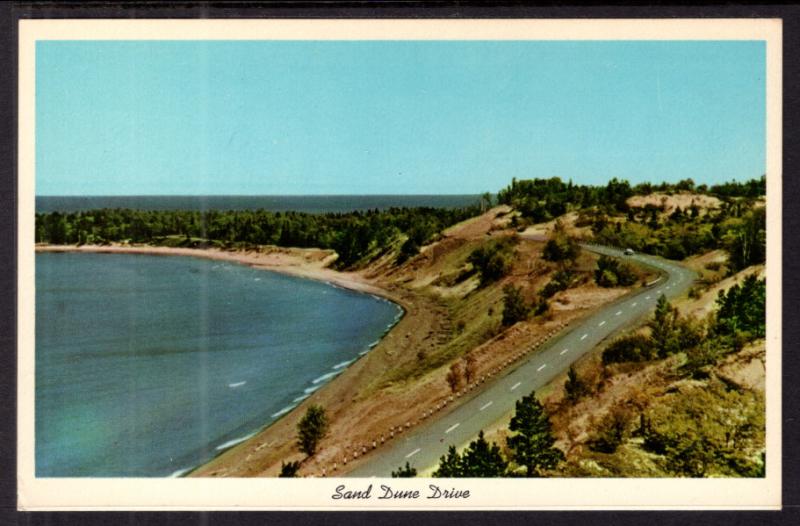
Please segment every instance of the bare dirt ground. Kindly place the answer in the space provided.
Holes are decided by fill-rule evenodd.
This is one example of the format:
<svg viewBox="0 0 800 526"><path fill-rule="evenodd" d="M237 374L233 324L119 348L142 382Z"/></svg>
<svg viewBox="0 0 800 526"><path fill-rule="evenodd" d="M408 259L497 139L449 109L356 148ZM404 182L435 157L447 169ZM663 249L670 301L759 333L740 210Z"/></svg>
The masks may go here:
<svg viewBox="0 0 800 526"><path fill-rule="evenodd" d="M529 226L520 234L526 238L533 239L546 240L552 233L555 228L556 221L560 221L566 233L579 239L589 239L591 236L591 226L578 227L576 224L580 215L576 212L570 212L550 221Z"/></svg>
<svg viewBox="0 0 800 526"><path fill-rule="evenodd" d="M654 193L647 195L639 195L631 197L626 202L633 207L643 207L647 205L662 206L665 208L661 215L669 215L679 207L685 211L693 205L698 207L701 215L705 213L710 209L720 208L721 202L718 198L711 196L686 192L672 194L660 193Z"/></svg>

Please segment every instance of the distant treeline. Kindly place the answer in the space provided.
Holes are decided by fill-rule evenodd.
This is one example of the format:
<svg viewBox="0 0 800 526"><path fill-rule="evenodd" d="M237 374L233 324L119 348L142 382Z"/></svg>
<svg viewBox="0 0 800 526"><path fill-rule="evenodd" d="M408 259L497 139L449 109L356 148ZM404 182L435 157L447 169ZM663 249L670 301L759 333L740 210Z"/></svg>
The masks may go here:
<svg viewBox="0 0 800 526"><path fill-rule="evenodd" d="M766 261L766 208L757 200L766 195L766 177L762 177L744 182L732 182L710 186L696 186L690 178L674 184L653 185L648 183L632 186L626 181L612 179L606 186L588 186L565 183L558 178L515 181L498 194L498 201L514 206L523 216L522 226L527 222L536 223L546 221L570 211L577 211L579 215L576 227L590 226L595 242L677 259L717 249L723 249L729 253L728 268L732 272ZM683 191L711 195L721 200L719 208L706 211L692 201L685 209L679 207L668 212L663 205L650 204L633 207L626 202L629 197L657 192L669 194Z"/></svg>
<svg viewBox="0 0 800 526"><path fill-rule="evenodd" d="M444 229L481 212L480 204L461 208L394 208L362 212L314 214L296 212L242 211L151 211L127 209L105 209L63 214L58 212L36 215L36 241L57 244L104 244L112 242L146 243L169 246L216 246L240 248L252 245L275 245L287 247L312 247L334 249L338 254L337 266L346 267L377 256L396 245L402 248L403 258L412 255Z"/></svg>
<svg viewBox="0 0 800 526"><path fill-rule="evenodd" d="M663 183L659 184L643 183L633 186L627 181L614 178L604 186L579 185L569 181L565 183L557 177L547 179L513 180L509 186L499 192L497 198L500 203L511 205L535 223L547 221L571 211L597 207L609 213L628 211L627 199L635 195L647 195L655 192L668 193L687 191L715 196L721 199L738 197L757 198L766 195L766 176L744 182L730 182L718 185L696 185L692 179L681 180L677 183Z"/></svg>

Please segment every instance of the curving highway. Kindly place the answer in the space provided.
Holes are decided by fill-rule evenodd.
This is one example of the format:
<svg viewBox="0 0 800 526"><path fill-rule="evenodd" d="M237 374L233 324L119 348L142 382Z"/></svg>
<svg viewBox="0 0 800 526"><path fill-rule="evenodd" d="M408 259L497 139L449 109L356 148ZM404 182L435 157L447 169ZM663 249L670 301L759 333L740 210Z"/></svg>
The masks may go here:
<svg viewBox="0 0 800 526"><path fill-rule="evenodd" d="M474 439L481 429L487 428L505 416L513 409L515 401L545 385L568 368L574 362L605 339L630 326L652 311L660 294L670 298L678 296L690 287L696 276L692 271L675 263L656 257L636 254L625 256L622 251L608 247L584 244L585 249L601 254L618 257L660 270L662 275L653 285L641 288L572 325L542 346L539 352L529 355L502 372L451 410L398 437L391 443L372 454L365 463L345 475L349 477L389 477L392 471L408 462L419 471L435 466L450 444L461 446Z"/></svg>

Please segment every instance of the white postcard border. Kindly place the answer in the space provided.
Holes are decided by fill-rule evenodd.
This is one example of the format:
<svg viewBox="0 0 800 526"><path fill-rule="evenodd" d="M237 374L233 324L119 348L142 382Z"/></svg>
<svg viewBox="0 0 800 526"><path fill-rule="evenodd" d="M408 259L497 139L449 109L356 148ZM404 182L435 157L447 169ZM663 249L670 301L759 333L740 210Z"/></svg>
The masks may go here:
<svg viewBox="0 0 800 526"><path fill-rule="evenodd" d="M457 509L778 509L781 504L781 313L782 63L782 21L774 19L513 20L92 20L20 20L19 32L18 337L18 507L25 510L212 510L221 509L252 510ZM764 40L767 44L767 276L767 476L762 479L472 479L443 480L427 479L347 479L348 486L358 486L386 484L399 489L420 489L423 498L407 501L332 501L334 489L346 479L233 479L37 478L34 471L34 289L35 132L35 43L39 40L150 40L165 40L695 40ZM471 491L470 499L450 501L424 498L431 483Z"/></svg>

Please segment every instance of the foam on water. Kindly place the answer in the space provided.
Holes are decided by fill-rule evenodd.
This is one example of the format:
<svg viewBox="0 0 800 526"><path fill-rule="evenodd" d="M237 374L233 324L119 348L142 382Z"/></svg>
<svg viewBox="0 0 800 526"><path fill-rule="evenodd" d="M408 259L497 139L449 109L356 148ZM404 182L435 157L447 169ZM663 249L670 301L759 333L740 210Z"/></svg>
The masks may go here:
<svg viewBox="0 0 800 526"><path fill-rule="evenodd" d="M352 359L350 360L344 361L333 366L332 368L335 370L340 369L346 367L355 361L356 360Z"/></svg>
<svg viewBox="0 0 800 526"><path fill-rule="evenodd" d="M231 388L236 388L244 385L248 382L244 381L239 381L241 382L232 383L228 384L228 387Z"/></svg>
<svg viewBox="0 0 800 526"><path fill-rule="evenodd" d="M277 418L289 412L296 407L296 404L292 404L283 408L277 412L271 415L271 418Z"/></svg>
<svg viewBox="0 0 800 526"><path fill-rule="evenodd" d="M310 394L304 394L293 399L293 402L296 403L300 402L304 400L310 396Z"/></svg>
<svg viewBox="0 0 800 526"><path fill-rule="evenodd" d="M304 393L309 394L313 393L314 392L320 388L324 384L320 384L304 389Z"/></svg>
<svg viewBox="0 0 800 526"><path fill-rule="evenodd" d="M339 371L335 371L327 373L317 378L312 381L312 384L318 384L327 381L332 378L336 376L342 372L341 370L337 370Z"/></svg>
<svg viewBox="0 0 800 526"><path fill-rule="evenodd" d="M222 450L227 449L235 445L245 441L256 435L256 431L245 436L230 440L216 447L216 450Z"/></svg>
<svg viewBox="0 0 800 526"><path fill-rule="evenodd" d="M191 470L193 468L185 468L174 471L171 475L170 473L169 478L177 478L181 476Z"/></svg>

